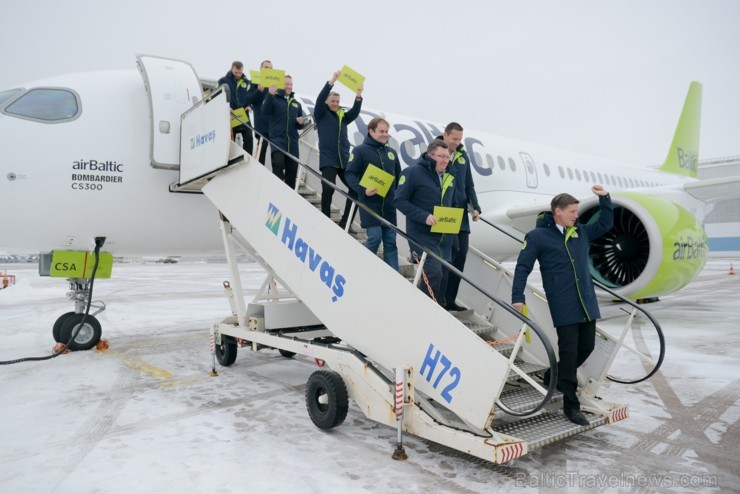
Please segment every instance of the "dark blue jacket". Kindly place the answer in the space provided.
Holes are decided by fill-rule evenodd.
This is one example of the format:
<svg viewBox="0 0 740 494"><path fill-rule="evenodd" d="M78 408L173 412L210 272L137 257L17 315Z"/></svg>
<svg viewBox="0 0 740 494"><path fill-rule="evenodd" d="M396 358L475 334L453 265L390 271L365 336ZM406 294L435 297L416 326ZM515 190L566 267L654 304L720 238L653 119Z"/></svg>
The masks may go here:
<svg viewBox="0 0 740 494"><path fill-rule="evenodd" d="M230 95L230 106L233 111L239 108L246 108L254 103L255 93L257 93L257 86L252 84L244 74L238 81L234 76L230 70L227 74L218 81L219 86L225 84L229 87ZM234 129L240 130L245 127L243 124Z"/></svg>
<svg viewBox="0 0 740 494"><path fill-rule="evenodd" d="M453 206L464 209L463 219L460 231L469 233L470 229L468 205L480 213L482 212L479 204L470 168L470 159L462 143L455 150L451 152L451 163L448 167L447 171L455 176L455 190ZM437 139L443 140L443 136L438 136Z"/></svg>
<svg viewBox="0 0 740 494"><path fill-rule="evenodd" d="M406 216L406 231L411 238L420 244L431 249L435 253L446 260L450 260L453 235L431 232L431 227L426 224L427 217L434 212L434 206L452 207L454 203L455 179L452 174L445 172L443 176L443 185L440 184L439 176L436 171L436 162L428 158L425 152L415 164L410 166L403 171L396 196L395 206Z"/></svg>
<svg viewBox="0 0 740 494"><path fill-rule="evenodd" d="M362 145L356 146L350 156L345 175L346 180L350 186L358 195L359 202L367 206L378 215L395 225L397 217L394 204L397 185L401 174L400 162L397 153L389 145L378 142L367 134ZM385 197L376 194L370 197L365 194L366 188L359 185L369 163L396 177ZM363 208L359 208L362 228L377 226L383 226L377 218Z"/></svg>
<svg viewBox="0 0 740 494"><path fill-rule="evenodd" d="M574 227L575 233L561 234L555 223L551 211L543 212L538 216L537 227L526 235L524 244L519 254L512 287L512 303L525 303L524 291L527 278L533 267L535 260L539 261L543 284L554 326L561 326L599 319L600 313L589 269L589 246L591 241L603 235L611 229L613 221L612 201L608 195L599 198L600 208L597 222L584 225L578 221Z"/></svg>
<svg viewBox="0 0 740 494"><path fill-rule="evenodd" d="M262 105L267 94L269 94L267 88L263 88L263 91L257 90L254 95L253 106L253 115L254 123L253 121L254 128L257 132L266 137L269 137L269 117L264 114Z"/></svg>
<svg viewBox="0 0 740 494"><path fill-rule="evenodd" d="M314 119L316 123L319 141L320 160L319 167L321 169L326 167L345 168L348 162L350 145L347 133L347 126L359 116L362 104L362 99L356 99L352 108L348 111L341 107L333 113L325 103L333 86L327 82L318 96L314 112Z"/></svg>
<svg viewBox="0 0 740 494"><path fill-rule="evenodd" d="M303 128L303 124L297 124L296 118L303 115L302 107L300 103L294 99L294 92L287 97L284 90L278 90L275 95L266 94L262 107L263 116L269 117L269 136L271 144L276 148L289 153L295 157L299 157L299 140L298 129Z"/></svg>

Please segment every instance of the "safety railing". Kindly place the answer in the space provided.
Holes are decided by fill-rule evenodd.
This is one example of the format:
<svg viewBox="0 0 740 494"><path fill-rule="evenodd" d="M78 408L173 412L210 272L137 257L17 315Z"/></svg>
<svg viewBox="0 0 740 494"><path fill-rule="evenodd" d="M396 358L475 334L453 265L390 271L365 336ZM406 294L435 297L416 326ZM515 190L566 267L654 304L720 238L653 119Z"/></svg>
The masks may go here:
<svg viewBox="0 0 740 494"><path fill-rule="evenodd" d="M657 320L645 309L639 305L614 291L592 277L594 285L624 303L628 304L633 308L632 312L618 341L622 346L625 335L632 325L636 311L641 312L654 326L660 345L658 358L654 362L639 351L628 346L623 347L635 353L642 359L651 363L652 367L645 376L633 380L623 379L607 374L605 377L611 381L623 384L636 384L645 381L654 375L660 368L663 362L665 354L665 340L663 331ZM524 240L508 232L491 222L482 217L478 218L484 223L516 241L522 244Z"/></svg>
<svg viewBox="0 0 740 494"><path fill-rule="evenodd" d="M469 278L462 272L434 252L410 238L405 232L351 196L333 183L327 180L318 172L295 156L284 150L280 150L299 165L296 180L296 192L300 183L299 177L302 170L312 175L321 182L340 194L353 203L353 208L361 208L373 216L382 224L393 230L397 235L418 246L425 256L431 256L440 262L443 268L465 280L470 286L514 317L520 320L523 328L531 328L541 342L546 352L551 378L546 390L538 385L523 371L513 364L513 356L510 360L509 368L519 375L524 377L530 384L545 392L542 401L530 410L519 412L512 410L499 400L495 401L505 413L515 416L527 416L536 413L546 406L551 401L556 389L557 379L557 358L553 347L544 331L534 322L516 310L509 304L488 291ZM266 142L273 146L272 142L254 129L249 123L235 117L242 123L253 129L255 133L261 137L261 141ZM310 129L302 133L302 138ZM347 222L347 229L351 225ZM420 266L419 271L424 268Z"/></svg>

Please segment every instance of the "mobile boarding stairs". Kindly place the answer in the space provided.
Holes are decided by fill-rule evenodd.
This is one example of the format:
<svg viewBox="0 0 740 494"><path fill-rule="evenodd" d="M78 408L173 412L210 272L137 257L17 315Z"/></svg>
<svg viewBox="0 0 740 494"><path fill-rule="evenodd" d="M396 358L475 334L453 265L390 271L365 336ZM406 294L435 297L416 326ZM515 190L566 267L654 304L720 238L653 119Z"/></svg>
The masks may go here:
<svg viewBox="0 0 740 494"><path fill-rule="evenodd" d="M569 422L560 411L562 396L554 390L557 379L556 335L543 292L527 286L529 319L509 307L512 273L471 247L458 300L471 309L452 315L425 295L419 289L322 214L320 210L274 176L271 171L230 141L228 100L220 89L181 116L181 139L185 143L189 132L205 136L215 126L214 140L203 146L181 145L180 181L170 187L173 192L203 192L220 212L223 238L232 279L223 284L233 313L211 329L211 351L224 367L234 363L238 348L274 348L287 357L298 354L314 359L320 368L308 378L306 396L308 413L316 425L324 430L340 425L347 415L349 396L369 419L398 428L398 442L394 457L403 458L402 431L496 463L506 462L559 439L627 418L628 406L605 401L596 396L636 314L635 306L621 335L615 338L598 329L596 349L579 371L579 396L590 425L580 426ZM246 304L236 261L237 248L243 249L265 268L267 277L253 300ZM552 378L548 388L534 374L550 368ZM641 355L652 375L661 363Z"/></svg>

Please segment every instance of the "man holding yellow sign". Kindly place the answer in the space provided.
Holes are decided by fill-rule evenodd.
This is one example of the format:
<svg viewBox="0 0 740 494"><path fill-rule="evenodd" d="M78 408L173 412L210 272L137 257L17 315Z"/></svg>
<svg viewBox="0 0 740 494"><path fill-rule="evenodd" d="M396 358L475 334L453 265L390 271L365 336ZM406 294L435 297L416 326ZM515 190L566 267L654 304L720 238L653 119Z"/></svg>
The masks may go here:
<svg viewBox="0 0 740 494"><path fill-rule="evenodd" d="M360 208L361 226L366 229L367 235L366 247L376 254L382 240L383 244L383 255L385 262L398 271L398 254L395 231L378 220L377 215L396 225L396 210L394 203L397 179L402 175L397 152L388 145L389 132L389 123L384 119L377 117L371 120L368 125L368 133L362 145L356 147L351 155L345 176L350 186L358 196L358 201L374 212L372 213ZM376 169L375 176L380 177L380 171L384 174L385 182L381 188L377 181L366 182L367 169Z"/></svg>
<svg viewBox="0 0 740 494"><path fill-rule="evenodd" d="M337 175L348 188L350 197L356 198L345 177L345 173L349 160L350 145L348 137L348 125L358 117L362 106L362 84L358 87L352 108L348 111L340 106L340 94L332 90L341 72L336 71L326 83L317 98L314 113L319 142L319 167L323 178L332 184L336 183ZM331 214L331 205L334 188L322 181L321 211L329 218ZM352 223L353 219L348 218L353 201L347 199L342 217L339 223L340 228L344 228L348 222Z"/></svg>
<svg viewBox="0 0 740 494"><path fill-rule="evenodd" d="M243 149L250 154L252 153L253 145L252 129L247 124L249 120L248 112L255 99L257 89L244 74L243 62L238 61L234 61L229 72L217 82L220 85L228 85L230 93L230 105L232 113L231 123L232 131L232 139L235 139L237 135L241 135L243 142Z"/></svg>
<svg viewBox="0 0 740 494"><path fill-rule="evenodd" d="M459 231L462 218L462 209L452 208L455 188L454 183L454 176L446 172L450 157L448 143L438 140L433 140L417 162L404 170L400 180L395 202L396 206L406 217L406 231L410 238L409 245L414 259L421 259L424 247L446 261L450 261L453 236ZM434 257L428 256L422 269L427 279L419 287L423 292L436 301L440 294L443 281L443 271L441 262Z"/></svg>
<svg viewBox="0 0 740 494"><path fill-rule="evenodd" d="M292 76L286 75L284 79L284 89L278 89L274 83L270 86L262 107L263 114L269 118L269 133L273 148L271 152L272 169L273 173L290 187L295 189L298 165L294 157L299 159L299 140L298 129L302 129L304 125L304 118L301 104L295 98L295 94L292 90L293 86ZM262 69L261 82L265 81L264 71L268 69Z"/></svg>

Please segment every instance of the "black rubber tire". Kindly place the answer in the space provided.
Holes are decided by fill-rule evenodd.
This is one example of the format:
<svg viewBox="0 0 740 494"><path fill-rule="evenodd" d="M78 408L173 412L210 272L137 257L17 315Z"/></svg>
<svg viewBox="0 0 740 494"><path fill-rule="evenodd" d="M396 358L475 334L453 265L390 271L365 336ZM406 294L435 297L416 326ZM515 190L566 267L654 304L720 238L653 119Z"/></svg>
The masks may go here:
<svg viewBox="0 0 740 494"><path fill-rule="evenodd" d="M286 358L291 358L295 356L296 354L295 352L291 352L286 350L280 349L278 349L280 355Z"/></svg>
<svg viewBox="0 0 740 494"><path fill-rule="evenodd" d="M227 367L232 365L236 360L238 348L237 349L236 343L233 337L222 335L220 345L215 345L215 350L216 358L220 365Z"/></svg>
<svg viewBox="0 0 740 494"><path fill-rule="evenodd" d="M69 344L68 349L72 351L88 350L94 348L100 340L102 333L101 325L95 317L91 316L87 316L83 326L78 332L74 340ZM60 342L66 344L70 339L75 329L83 319L84 314L73 314L64 320L60 329Z"/></svg>
<svg viewBox="0 0 740 494"><path fill-rule="evenodd" d="M72 311L64 314L59 317L55 322L53 326L52 333L55 342L60 343L66 343L66 341L62 341L61 336L61 327L65 320L76 313Z"/></svg>
<svg viewBox="0 0 740 494"><path fill-rule="evenodd" d="M348 393L344 381L337 372L326 370L316 370L308 379L306 391L306 404L309 415L312 421L318 428L327 430L342 424L346 417L348 410Z"/></svg>

